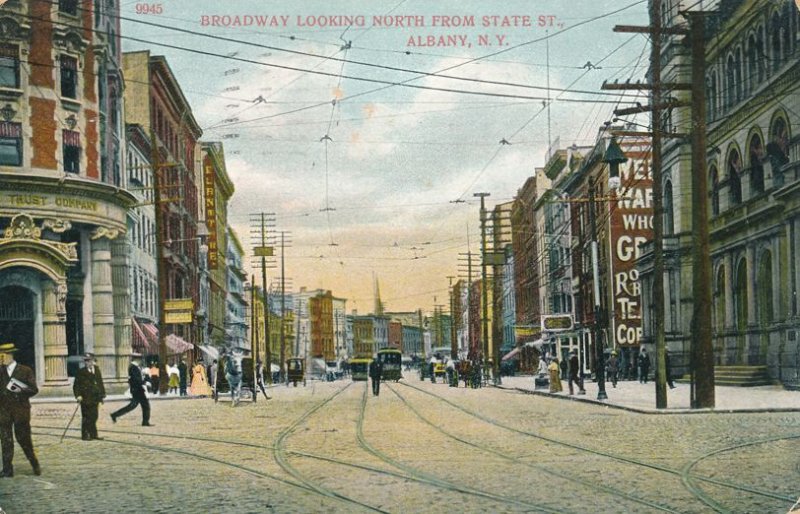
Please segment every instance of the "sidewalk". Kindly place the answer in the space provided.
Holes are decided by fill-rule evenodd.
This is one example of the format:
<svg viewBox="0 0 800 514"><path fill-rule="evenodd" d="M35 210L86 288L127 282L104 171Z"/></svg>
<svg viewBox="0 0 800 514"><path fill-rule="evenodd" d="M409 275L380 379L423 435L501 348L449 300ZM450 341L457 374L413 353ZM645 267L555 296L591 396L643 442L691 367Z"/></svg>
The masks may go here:
<svg viewBox="0 0 800 514"><path fill-rule="evenodd" d="M30 399L31 404L71 403L76 403L76 399L72 396L60 396L48 397L34 397ZM186 396L181 396L177 394L155 395L148 392L146 397L151 401L174 400L188 400L206 398L211 396L195 396L190 394ZM107 395L103 403L118 401L123 402L130 402L131 396L127 390L125 394ZM229 399L231 394L222 392L221 399ZM276 384L265 386L268 391L278 385Z"/></svg>
<svg viewBox="0 0 800 514"><path fill-rule="evenodd" d="M659 414L724 412L774 412L779 411L800 412L800 392L786 390L780 386L742 387L716 386L715 391L715 409L690 409L690 384L676 383L676 389L667 389L667 409L655 409L655 383L650 381L646 384L641 384L637 381L628 381L618 382L617 387L613 387L610 382L606 383L607 400L601 401L597 400L598 383L588 380L583 383L587 394L570 396L567 381L562 380L563 393L549 393L549 389L535 389L533 376L502 377L500 388L522 391L526 393L577 401L599 404L640 413Z"/></svg>

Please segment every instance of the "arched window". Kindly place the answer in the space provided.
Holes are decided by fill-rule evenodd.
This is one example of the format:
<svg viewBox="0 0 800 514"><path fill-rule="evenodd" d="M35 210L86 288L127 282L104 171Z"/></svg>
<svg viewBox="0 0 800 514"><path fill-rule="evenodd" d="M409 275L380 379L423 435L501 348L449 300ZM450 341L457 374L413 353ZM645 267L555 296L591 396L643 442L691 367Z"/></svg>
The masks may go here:
<svg viewBox="0 0 800 514"><path fill-rule="evenodd" d="M742 199L741 176L742 167L741 160L738 150L734 149L729 155L727 168L729 189L729 195L731 206L736 205L741 203Z"/></svg>
<svg viewBox="0 0 800 514"><path fill-rule="evenodd" d="M772 260L770 250L765 250L762 255L759 267L757 280L758 286L757 291L758 301L757 306L759 322L763 325L768 323L774 320L773 292L772 271Z"/></svg>
<svg viewBox="0 0 800 514"><path fill-rule="evenodd" d="M761 25L757 31L756 45L755 49L756 57L756 64L758 72L758 83L762 84L765 78L765 57L766 59L764 44L764 29Z"/></svg>
<svg viewBox="0 0 800 514"><path fill-rule="evenodd" d="M781 116L774 117L769 134L769 142L766 148L766 152L771 162L773 174L779 182L782 177L782 167L789 162L789 138L790 136L785 118Z"/></svg>
<svg viewBox="0 0 800 514"><path fill-rule="evenodd" d="M663 192L663 206L664 210L663 229L665 235L674 235L674 213L673 190L671 181L667 180L664 185Z"/></svg>
<svg viewBox="0 0 800 514"><path fill-rule="evenodd" d="M748 40L747 51L747 63L748 75L747 79L748 93L756 89L760 82L758 75L758 70L760 58L758 54L756 39L755 35L751 34Z"/></svg>
<svg viewBox="0 0 800 514"><path fill-rule="evenodd" d="M726 111L733 107L735 100L735 85L736 79L734 58L731 54L727 59L726 72L725 96Z"/></svg>
<svg viewBox="0 0 800 514"><path fill-rule="evenodd" d="M764 175L763 160L765 156L765 152L761 138L758 134L754 134L750 141L749 149L750 175L750 185L753 193L760 193L764 191Z"/></svg>
<svg viewBox="0 0 800 514"><path fill-rule="evenodd" d="M792 31L791 27L792 13L798 9L790 2L784 2L784 9L782 17L782 25L781 29L782 43L782 63L787 62L791 56L792 48Z"/></svg>
<svg viewBox="0 0 800 514"><path fill-rule="evenodd" d="M738 104L743 98L743 92L742 59L742 51L740 47L736 49L734 64L735 70L735 99Z"/></svg>
<svg viewBox="0 0 800 514"><path fill-rule="evenodd" d="M711 165L709 173L709 183L711 194L711 199L712 215L719 215L720 209L719 184L719 180L718 171L716 165Z"/></svg>
<svg viewBox="0 0 800 514"><path fill-rule="evenodd" d="M774 72L780 67L782 59L781 46L781 22L777 13L772 15L771 24L771 53L770 57L772 64L772 71Z"/></svg>
<svg viewBox="0 0 800 514"><path fill-rule="evenodd" d="M738 265L735 278L734 299L735 326L740 332L746 329L748 321L747 313L748 311L747 306L748 302L747 289L747 264L745 259L742 259Z"/></svg>
<svg viewBox="0 0 800 514"><path fill-rule="evenodd" d="M719 331L723 331L725 324L725 270L724 266L720 266L717 271L715 288L714 289L714 299L715 307L714 311L715 315L715 325Z"/></svg>

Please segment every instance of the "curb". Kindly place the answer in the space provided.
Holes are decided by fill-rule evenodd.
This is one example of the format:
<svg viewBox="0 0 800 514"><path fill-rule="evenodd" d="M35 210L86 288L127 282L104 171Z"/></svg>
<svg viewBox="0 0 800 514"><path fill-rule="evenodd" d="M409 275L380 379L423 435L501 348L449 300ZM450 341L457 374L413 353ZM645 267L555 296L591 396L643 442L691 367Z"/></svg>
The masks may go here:
<svg viewBox="0 0 800 514"><path fill-rule="evenodd" d="M656 409L636 407L629 406L616 403L610 403L594 399L572 395L560 395L547 392L530 390L525 388L515 387L508 387L500 385L495 387L501 389L520 392L526 394L534 395L564 400L586 403L609 408L631 412L639 414L658 415L710 414L758 413L775 413L788 412L795 413L800 412L800 408L780 407L721 409L717 408L689 409L684 408L676 409Z"/></svg>

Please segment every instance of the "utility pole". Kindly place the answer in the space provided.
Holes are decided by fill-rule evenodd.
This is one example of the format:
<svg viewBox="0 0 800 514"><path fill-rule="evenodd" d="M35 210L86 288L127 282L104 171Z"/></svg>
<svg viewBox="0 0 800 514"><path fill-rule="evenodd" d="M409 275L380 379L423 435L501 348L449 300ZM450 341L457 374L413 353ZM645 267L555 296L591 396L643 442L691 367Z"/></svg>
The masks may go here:
<svg viewBox="0 0 800 514"><path fill-rule="evenodd" d="M268 222L274 222L272 213L261 212L252 216L251 221L253 225L251 236L256 244L253 250L255 257L260 257L261 277L263 297L263 306L265 353L265 366L271 370L272 357L271 344L269 303L269 297L266 277L267 263L266 258L274 256L274 248L271 246L267 246L267 236ZM272 384L272 374L270 370L267 376L267 383Z"/></svg>
<svg viewBox="0 0 800 514"><path fill-rule="evenodd" d="M708 214L708 186L706 170L706 145L705 67L704 12L688 12L690 31L692 67L692 207L693 275L692 366L694 373L693 408L713 408L715 404L715 385L711 319L711 271Z"/></svg>
<svg viewBox="0 0 800 514"><path fill-rule="evenodd" d="M255 377L256 369L255 361L259 360L259 336L257 326L257 312L255 298L256 300L256 295L255 276L254 273L251 277L250 285L251 299L250 306L251 304L251 353L254 359L254 364L253 368L254 374L254 384L257 384L257 377ZM253 402L256 403L258 395L254 394L253 397Z"/></svg>
<svg viewBox="0 0 800 514"><path fill-rule="evenodd" d="M601 310L600 299L599 268L599 256L597 226L596 222L595 187L594 179L590 177L589 182L588 196L589 208L589 217L591 233L591 260L593 275L594 314L593 335L595 353L596 374L598 386L598 391L597 400L604 400L608 399L605 389L605 369L604 348L600 315Z"/></svg>
<svg viewBox="0 0 800 514"><path fill-rule="evenodd" d="M480 210L481 232L481 276L482 292L481 296L482 304L482 342L483 364L488 364L489 348L488 321L488 296L487 279L486 262L487 258L486 221L485 197L490 196L490 193L482 192L473 194L474 197L479 197L481 202Z"/></svg>
<svg viewBox="0 0 800 514"><path fill-rule="evenodd" d="M667 127L662 127L662 110L688 106L684 103L672 101L664 103L662 97L662 89L679 90L691 90L693 85L684 83L664 84L661 79L662 35L687 35L686 30L680 27L663 27L661 23L661 2L653 1L650 8L650 27L623 26L614 27L615 32L649 33L651 41L651 55L650 60L651 76L648 84L604 84L602 89L647 89L651 91L652 105L616 110L615 115L625 115L651 111L651 132L639 133L625 133L621 135L646 135L651 137L651 167L653 194L653 296L654 337L656 348L656 372L655 376L656 398L656 408L667 409L666 376L665 358L666 360L664 285L663 231L662 137L684 137L684 135L667 132ZM694 378L692 378L692 388L694 388ZM698 91L693 90L693 97Z"/></svg>
<svg viewBox="0 0 800 514"><path fill-rule="evenodd" d="M285 307L285 261L284 257L285 251L285 232L281 230L281 313L280 336L280 370L279 375L282 382L284 378L284 371L283 364L286 360L285 351L285 318L286 314Z"/></svg>

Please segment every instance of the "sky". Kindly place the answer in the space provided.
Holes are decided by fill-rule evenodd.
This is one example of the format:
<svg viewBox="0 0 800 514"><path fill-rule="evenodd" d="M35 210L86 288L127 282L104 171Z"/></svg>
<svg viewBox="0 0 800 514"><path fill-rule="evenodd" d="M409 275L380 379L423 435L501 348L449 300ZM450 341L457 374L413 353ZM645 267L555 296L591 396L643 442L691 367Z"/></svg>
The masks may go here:
<svg viewBox="0 0 800 514"><path fill-rule="evenodd" d="M629 91L624 98L600 89L603 81L643 80L650 50L644 35L613 33L614 24L647 25L647 2L634 0L510 0L501 2L406 0L339 1L299 0L284 3L273 0L165 0L160 3L122 2L123 51L148 49L155 55L165 55L204 132L202 140L223 142L228 171L236 190L229 206L229 221L248 250L252 246L250 220L252 213L274 213L271 233L286 232L285 266L287 290L327 288L360 313L372 312L375 278L379 281L382 301L390 311L431 310L436 305L448 306L448 276L467 278L459 267L459 255L480 250L479 192L487 192L486 207L510 201L533 171L544 164L549 146L593 145L599 126L612 119L615 105L629 106L635 99ZM280 267L268 269L268 282L278 284Z"/></svg>

